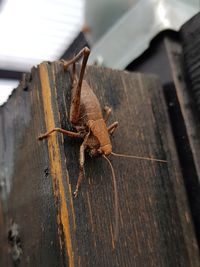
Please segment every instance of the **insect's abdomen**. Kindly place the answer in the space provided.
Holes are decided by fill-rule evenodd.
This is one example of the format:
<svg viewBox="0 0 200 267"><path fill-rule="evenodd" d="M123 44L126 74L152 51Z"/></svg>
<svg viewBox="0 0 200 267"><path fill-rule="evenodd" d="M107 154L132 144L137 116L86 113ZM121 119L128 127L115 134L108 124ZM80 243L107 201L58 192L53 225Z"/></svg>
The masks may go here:
<svg viewBox="0 0 200 267"><path fill-rule="evenodd" d="M99 119L102 119L102 114L100 105L98 100L96 96L90 87L85 80L83 80L81 94L80 113L79 117L80 117L78 124L79 125L87 125L87 123L89 120L93 120L95 121Z"/></svg>

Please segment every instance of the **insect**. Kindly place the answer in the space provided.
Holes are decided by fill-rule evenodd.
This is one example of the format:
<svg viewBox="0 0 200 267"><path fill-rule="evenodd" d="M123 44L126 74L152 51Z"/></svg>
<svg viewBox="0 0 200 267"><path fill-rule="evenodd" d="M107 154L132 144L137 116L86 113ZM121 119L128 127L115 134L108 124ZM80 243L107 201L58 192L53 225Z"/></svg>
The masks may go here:
<svg viewBox="0 0 200 267"><path fill-rule="evenodd" d="M72 78L72 91L71 95L70 118L71 123L77 131L77 132L68 131L60 128L55 128L48 132L39 136L38 139L41 140L49 137L54 132L59 132L73 138L82 138L83 141L80 147L79 168L79 174L75 191L73 196L77 197L80 186L84 176L85 151L88 151L91 157L95 157L100 155L104 157L111 167L115 196L115 220L116 224L115 229L115 240L117 235L118 221L118 197L116 181L114 170L108 156L111 154L115 156L135 158L139 159L166 162L165 160L127 155L119 154L113 152L110 137L116 129L118 125L118 121L113 123L107 127L106 123L111 113L111 108L105 106L105 116L103 117L99 101L93 91L85 80L83 79L90 51L86 46L73 58L68 61L63 61L64 70L67 71L70 65L73 65ZM81 66L79 78L77 76L75 63L81 59L83 58Z"/></svg>

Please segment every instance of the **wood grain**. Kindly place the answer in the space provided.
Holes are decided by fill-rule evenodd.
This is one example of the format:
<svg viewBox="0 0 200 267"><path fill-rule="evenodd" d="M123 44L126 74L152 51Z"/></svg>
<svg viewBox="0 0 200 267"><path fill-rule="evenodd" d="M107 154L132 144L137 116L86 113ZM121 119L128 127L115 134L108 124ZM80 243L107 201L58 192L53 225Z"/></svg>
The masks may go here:
<svg viewBox="0 0 200 267"><path fill-rule="evenodd" d="M69 130L73 130L68 119L71 93L71 83L69 73L64 73L62 62L42 63L37 69L33 69L27 86L19 86L7 103L0 110L0 137L1 199L3 214L3 230L0 235L1 241L2 266L12 266L12 260L11 253L13 249L12 242L7 240L9 230L13 230L13 221L18 225L21 245L23 253L20 257L19 266L199 266L199 258L198 249L194 233L181 172L164 100L162 89L158 80L155 76L144 75L94 67L87 67L86 79L98 97L102 108L106 105L111 106L114 113L108 122L119 121L119 127L112 138L113 150L115 152L140 156L150 156L162 159L167 159L167 164L138 160L110 157L116 173L119 193L119 207L120 217L118 242L113 245L114 211L114 196L110 169L106 161L102 158L93 159L86 155L85 178L78 199L73 198L72 193L75 188L79 170L78 162L81 140L75 140L56 134L47 140L41 142L37 141L38 136L55 125Z"/></svg>
<svg viewBox="0 0 200 267"><path fill-rule="evenodd" d="M192 93L194 97L194 101L196 105L198 112L200 112L200 79L199 81L200 58L199 53L200 55L200 30L199 25L200 17L200 13L198 13L183 25L180 32L181 39L183 48L184 66L185 72L189 86L190 86L190 93Z"/></svg>

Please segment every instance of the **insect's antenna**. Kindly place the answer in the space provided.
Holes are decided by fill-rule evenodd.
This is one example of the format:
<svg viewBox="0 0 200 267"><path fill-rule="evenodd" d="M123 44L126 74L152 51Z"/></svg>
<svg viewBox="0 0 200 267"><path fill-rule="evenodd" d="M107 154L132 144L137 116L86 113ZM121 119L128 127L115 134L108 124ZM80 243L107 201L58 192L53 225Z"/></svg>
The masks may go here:
<svg viewBox="0 0 200 267"><path fill-rule="evenodd" d="M112 155L120 157L131 158L142 160L157 161L155 162L167 163L167 160L157 159L158 158L144 157L130 155L126 155L117 153L111 152Z"/></svg>
<svg viewBox="0 0 200 267"><path fill-rule="evenodd" d="M119 205L118 194L116 178L115 174L114 169L109 159L104 155L102 155L106 160L109 164L111 169L112 175L113 184L114 188L114 194L115 210L115 222L114 237L114 241L116 242L118 237L119 227Z"/></svg>

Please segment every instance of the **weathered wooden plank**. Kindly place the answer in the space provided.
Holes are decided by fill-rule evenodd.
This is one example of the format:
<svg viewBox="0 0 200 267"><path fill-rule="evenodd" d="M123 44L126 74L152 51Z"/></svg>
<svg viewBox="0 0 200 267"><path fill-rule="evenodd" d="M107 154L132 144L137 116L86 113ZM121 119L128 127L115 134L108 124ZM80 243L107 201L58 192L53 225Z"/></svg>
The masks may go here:
<svg viewBox="0 0 200 267"><path fill-rule="evenodd" d="M196 40L198 35L192 33L192 31L196 32L199 28L195 17L184 26L180 33L164 32L160 34L153 40L149 49L138 59L132 62L127 68L132 71L139 71L145 73L154 73L160 78L163 87L172 129L183 175L189 202L198 242L200 245L200 230L199 226L200 222L200 188L199 184L200 174L200 160L200 148L199 117L197 113L196 99L193 94L191 85L188 81L188 75L187 68L185 68L188 64L184 59L184 53L186 42L183 41L184 44L182 48L181 36L183 30L189 28L190 30L189 34L185 33L188 45L191 47L191 43L196 44L190 40L193 40L192 35L194 35ZM196 27L192 24L192 20L196 21ZM189 52L188 54L188 60L190 59ZM191 75L192 73L192 64L191 66Z"/></svg>
<svg viewBox="0 0 200 267"><path fill-rule="evenodd" d="M200 66L200 30L199 26L200 18L200 13L196 15L183 25L180 32L181 38L182 43L183 47L184 67L186 71L186 74L190 88L190 93L193 93L194 99L194 103L196 103L196 105L198 112L200 112L200 82L199 78Z"/></svg>
<svg viewBox="0 0 200 267"><path fill-rule="evenodd" d="M183 114L188 114L186 118L187 128L191 142L191 145L195 164L198 174L199 182L200 180L200 156L199 152L200 146L200 122L199 118L200 104L200 85L199 81L200 63L199 55L200 47L199 45L200 41L200 33L199 28L200 15L199 13L183 26L180 33L182 42L182 46L175 44L171 47L177 50L177 55L174 59L174 65L180 77L185 75L185 79L183 78L176 83L180 83L179 87L184 88L179 93L181 98L180 101L183 110ZM180 64L183 64L181 69Z"/></svg>
<svg viewBox="0 0 200 267"><path fill-rule="evenodd" d="M112 139L113 151L140 156L152 156L168 160L167 164L138 160L111 157L117 178L117 184L119 192L119 207L120 217L118 242L113 245L114 211L114 196L110 169L106 161L102 158L92 159L86 156L85 179L78 198L74 199L72 195L76 182L79 170L78 162L80 141L75 140L55 134L47 141L37 142L38 135L56 125L68 129L72 129L68 119L71 91L71 83L69 75L64 73L62 63L54 63L44 63L32 71L32 80L27 89L24 85L18 88L7 104L0 109L1 126L0 130L1 162L2 200L4 227L1 237L2 243L8 253L4 251L2 259L7 266L11 266L8 250L13 247L13 240L6 244L9 228L13 232L13 226L10 222L11 218L19 227L20 244L23 252L20 258L20 266L146 266L148 261L148 266L199 266L198 250L189 211L182 177L160 84L156 77L92 67L87 68L86 79L97 95L102 107L109 104L113 109L113 115L111 121L119 121L119 128Z"/></svg>
<svg viewBox="0 0 200 267"><path fill-rule="evenodd" d="M178 42L167 37L165 41L170 64L175 85L174 90L174 94L173 91L166 93L170 101L171 98L172 107L170 109L174 109L173 115L174 113L174 129L176 137L177 146L179 151L180 159L183 167L182 168L184 176L189 199L197 236L199 243L200 241L200 231L199 227L200 221L200 186L199 182L200 176L200 141L199 120L197 115L197 111L195 106L195 100L191 92L191 88L187 84L186 73L184 69L184 65L183 50L182 45Z"/></svg>
<svg viewBox="0 0 200 267"><path fill-rule="evenodd" d="M8 240L8 234L11 229L12 232L12 221L19 226L20 236L23 254L18 257L22 257L21 266L62 266L62 252L61 245L59 241L57 221L56 205L53 192L52 180L48 178L48 171L49 159L47 147L44 146L40 147L37 141L38 127L44 124L44 120L41 91L38 90L40 83L38 72L33 70L31 86L25 92L23 86L18 88L13 94L6 105L1 108L1 158L1 181L2 189L1 194L4 213L4 228L1 234L3 241L3 247L6 247L6 254L3 254L3 260L7 263L2 266L12 266L12 257L17 263L18 259L14 256L19 247L14 247L15 244ZM14 254L11 258L9 254Z"/></svg>

